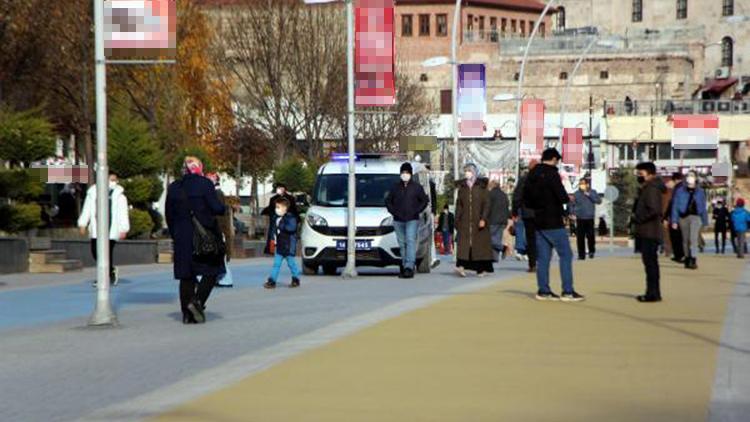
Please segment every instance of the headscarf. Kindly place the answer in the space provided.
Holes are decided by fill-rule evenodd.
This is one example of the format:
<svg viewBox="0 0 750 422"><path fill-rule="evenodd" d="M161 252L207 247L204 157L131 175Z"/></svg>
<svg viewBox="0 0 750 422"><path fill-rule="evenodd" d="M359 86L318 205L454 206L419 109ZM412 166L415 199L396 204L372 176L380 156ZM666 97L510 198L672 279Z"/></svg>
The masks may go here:
<svg viewBox="0 0 750 422"><path fill-rule="evenodd" d="M184 161L183 170L183 174L190 174L203 175L203 164L200 159L194 156L187 156Z"/></svg>
<svg viewBox="0 0 750 422"><path fill-rule="evenodd" d="M469 171L470 171L474 174L473 178L467 178L466 180L467 186L471 189L478 178L479 176L479 171L477 167L474 163L466 163L463 168L464 172Z"/></svg>

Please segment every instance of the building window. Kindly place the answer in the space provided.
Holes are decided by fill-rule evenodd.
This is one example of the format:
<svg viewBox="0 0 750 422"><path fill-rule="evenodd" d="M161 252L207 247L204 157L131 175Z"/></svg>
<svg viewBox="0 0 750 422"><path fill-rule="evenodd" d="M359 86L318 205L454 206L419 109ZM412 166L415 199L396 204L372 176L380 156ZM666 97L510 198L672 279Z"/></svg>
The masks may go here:
<svg viewBox="0 0 750 422"><path fill-rule="evenodd" d="M540 25L539 30L541 37L545 38L544 37L546 36L545 31L545 24L543 21Z"/></svg>
<svg viewBox="0 0 750 422"><path fill-rule="evenodd" d="M442 37L447 36L448 32L447 15L445 14L436 14L437 35Z"/></svg>
<svg viewBox="0 0 750 422"><path fill-rule="evenodd" d="M481 39L484 39L485 37L484 31L485 29L485 18L484 16L480 16L479 19L479 35Z"/></svg>
<svg viewBox="0 0 750 422"><path fill-rule="evenodd" d="M413 16L410 14L404 14L406 15L402 15L402 36L404 37L408 37L412 36L413 32Z"/></svg>
<svg viewBox="0 0 750 422"><path fill-rule="evenodd" d="M521 37L525 37L526 29L526 22L522 20L519 22L520 26L520 31Z"/></svg>
<svg viewBox="0 0 750 422"><path fill-rule="evenodd" d="M722 51L722 58L721 62L722 66L730 67L733 66L733 42L732 38L727 36L723 38L721 43Z"/></svg>
<svg viewBox="0 0 750 422"><path fill-rule="evenodd" d="M503 36L504 37L507 31L507 18L501 18L501 30L500 28L501 33Z"/></svg>
<svg viewBox="0 0 750 422"><path fill-rule="evenodd" d="M682 19L686 19L688 14L688 0L677 0L676 9L676 17L678 20Z"/></svg>
<svg viewBox="0 0 750 422"><path fill-rule="evenodd" d="M452 90L440 90L440 114L452 114Z"/></svg>
<svg viewBox="0 0 750 422"><path fill-rule="evenodd" d="M600 71L600 79L609 79L609 74L608 70L602 70L604 71Z"/></svg>
<svg viewBox="0 0 750 422"><path fill-rule="evenodd" d="M567 80L568 78L568 73L566 72L561 72L559 75L559 79L562 80Z"/></svg>
<svg viewBox="0 0 750 422"><path fill-rule="evenodd" d="M632 3L632 22L641 22L643 18L643 1L641 0L633 0Z"/></svg>
<svg viewBox="0 0 750 422"><path fill-rule="evenodd" d="M490 20L490 41L495 42L499 41L498 40L497 23L497 18L495 17L491 17Z"/></svg>
<svg viewBox="0 0 750 422"><path fill-rule="evenodd" d="M558 7L557 14L557 30L560 31L564 31L566 26L566 15L565 8L563 7Z"/></svg>
<svg viewBox="0 0 750 422"><path fill-rule="evenodd" d="M471 14L468 15L467 24L467 29L468 31L472 31L474 27L473 23L474 19L473 15Z"/></svg>
<svg viewBox="0 0 750 422"><path fill-rule="evenodd" d="M516 20L515 19L511 19L511 33L514 34L517 32Z"/></svg>
<svg viewBox="0 0 750 422"><path fill-rule="evenodd" d="M419 35L422 36L429 36L430 34L430 15L428 14L420 14L419 17Z"/></svg>
<svg viewBox="0 0 750 422"><path fill-rule="evenodd" d="M518 81L520 77L519 73L517 72L515 73L514 74L513 79L514 81Z"/></svg>
<svg viewBox="0 0 750 422"><path fill-rule="evenodd" d="M723 0L722 9L722 16L730 16L734 15L734 0Z"/></svg>
<svg viewBox="0 0 750 422"><path fill-rule="evenodd" d="M428 80L428 75L426 73L422 73L420 76L420 82L427 82Z"/></svg>

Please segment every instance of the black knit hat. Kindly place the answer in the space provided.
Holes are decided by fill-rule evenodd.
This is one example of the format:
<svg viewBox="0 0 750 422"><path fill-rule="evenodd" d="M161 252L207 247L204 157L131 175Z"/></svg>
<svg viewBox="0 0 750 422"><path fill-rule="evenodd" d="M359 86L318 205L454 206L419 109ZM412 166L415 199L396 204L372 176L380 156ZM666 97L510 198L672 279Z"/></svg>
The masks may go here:
<svg viewBox="0 0 750 422"><path fill-rule="evenodd" d="M413 175L413 169L410 163L408 162L406 162L402 164L400 168L400 172L401 174L406 172L406 173Z"/></svg>

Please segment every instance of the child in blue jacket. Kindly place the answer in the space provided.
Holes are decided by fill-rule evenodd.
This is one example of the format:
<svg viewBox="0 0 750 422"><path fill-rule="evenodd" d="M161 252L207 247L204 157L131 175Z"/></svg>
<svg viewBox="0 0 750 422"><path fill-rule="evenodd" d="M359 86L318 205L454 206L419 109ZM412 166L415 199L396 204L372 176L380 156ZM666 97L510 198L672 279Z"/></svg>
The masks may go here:
<svg viewBox="0 0 750 422"><path fill-rule="evenodd" d="M743 199L741 198L736 200L736 205L731 214L731 219L737 243L737 254L738 258L743 258L744 256L746 237L746 233L748 229L748 222L750 222L750 213L744 207L745 203Z"/></svg>
<svg viewBox="0 0 750 422"><path fill-rule="evenodd" d="M276 243L272 273L264 285L265 288L270 289L275 288L282 264L286 262L292 274L292 280L290 287L295 288L300 286L300 271L295 258L297 246L297 217L293 214L288 212L290 205L289 199L281 198L276 201L275 208L276 215L275 228L275 235Z"/></svg>

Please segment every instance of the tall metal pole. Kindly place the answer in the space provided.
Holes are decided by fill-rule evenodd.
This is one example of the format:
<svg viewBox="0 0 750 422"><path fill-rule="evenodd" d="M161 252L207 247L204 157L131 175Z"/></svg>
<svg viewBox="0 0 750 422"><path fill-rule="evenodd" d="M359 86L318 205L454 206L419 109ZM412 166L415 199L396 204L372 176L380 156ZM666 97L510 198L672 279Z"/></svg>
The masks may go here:
<svg viewBox="0 0 750 422"><path fill-rule="evenodd" d="M97 198L96 210L97 236L96 246L97 254L97 296L95 309L89 320L89 326L112 326L117 324L117 319L110 302L109 245L109 233L110 229L108 187L109 172L107 161L106 68L104 45L104 2L100 0L94 0L95 48L95 78L97 154L96 188Z"/></svg>
<svg viewBox="0 0 750 422"><path fill-rule="evenodd" d="M535 37L539 27L546 15L548 11L555 2L555 0L549 0L540 15L537 19L527 42L523 57L519 74L519 78L516 97L517 104L516 127L517 132L516 147L516 159L515 166L516 182L520 179L521 142L521 119L522 93L525 69L526 64L531 45Z"/></svg>
<svg viewBox="0 0 750 422"><path fill-rule="evenodd" d="M452 31L451 50L451 76L452 86L451 90L452 96L452 124L454 152L454 180L459 180L459 152L458 113L457 106L458 88L457 84L458 76L457 41L458 28L460 21L461 0L456 0L454 12Z"/></svg>
<svg viewBox="0 0 750 422"><path fill-rule="evenodd" d="M558 147L562 144L564 117L566 110L567 101L571 85L574 77L583 61L592 47L596 44L597 37L592 37L592 39L581 54L576 62L572 71L568 77L564 91L561 100L561 105L559 121L559 130L560 130L557 147ZM589 137L591 130L589 127Z"/></svg>
<svg viewBox="0 0 750 422"><path fill-rule="evenodd" d="M355 140L354 113L355 109L354 98L354 7L354 0L347 0L347 69L348 83L347 87L348 95L347 120L348 150L348 205L347 209L348 217L347 246L347 261L346 266L342 274L343 277L351 278L357 276L356 263L356 247L355 243L356 229L355 213L356 205L355 152Z"/></svg>

